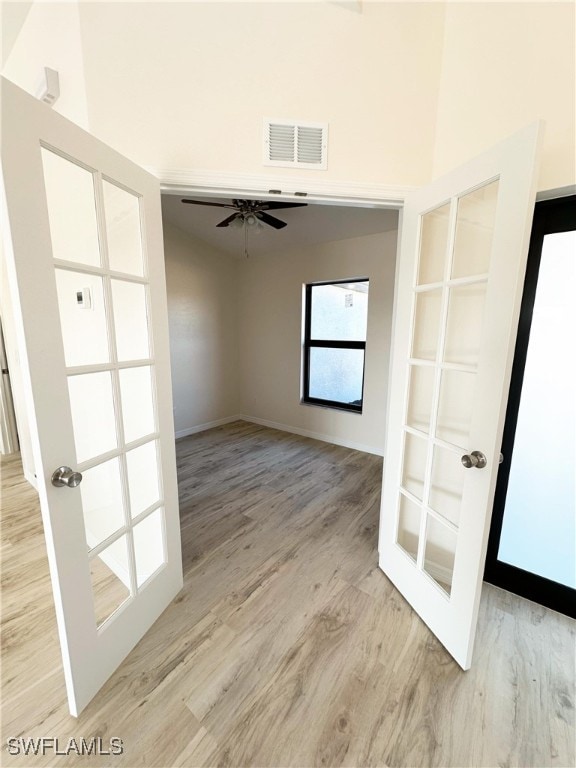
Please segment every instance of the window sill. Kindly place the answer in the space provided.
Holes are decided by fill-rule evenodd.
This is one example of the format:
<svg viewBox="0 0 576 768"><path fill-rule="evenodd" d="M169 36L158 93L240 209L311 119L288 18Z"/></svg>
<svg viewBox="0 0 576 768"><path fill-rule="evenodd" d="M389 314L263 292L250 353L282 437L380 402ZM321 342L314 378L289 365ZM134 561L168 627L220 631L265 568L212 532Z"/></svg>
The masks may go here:
<svg viewBox="0 0 576 768"><path fill-rule="evenodd" d="M342 405L300 399L300 405L305 406L321 408L328 410L334 410L345 413L361 416L362 414L362 407L358 408L353 408Z"/></svg>

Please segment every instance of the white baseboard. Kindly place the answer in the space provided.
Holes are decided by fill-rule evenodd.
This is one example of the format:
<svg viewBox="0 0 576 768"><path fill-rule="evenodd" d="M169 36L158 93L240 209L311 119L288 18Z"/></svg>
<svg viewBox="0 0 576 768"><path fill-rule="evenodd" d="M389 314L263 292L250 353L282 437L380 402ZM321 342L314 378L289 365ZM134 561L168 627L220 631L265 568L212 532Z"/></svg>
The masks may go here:
<svg viewBox="0 0 576 768"><path fill-rule="evenodd" d="M178 431L175 434L175 438L178 439L226 424L243 419L243 417L239 415L233 415L235 416L226 417Z"/></svg>
<svg viewBox="0 0 576 768"><path fill-rule="evenodd" d="M296 434L329 443L380 456L384 455L384 449L376 449L372 446L333 436L315 432L268 420L250 416L245 414L239 414L232 416L223 418L175 432L175 437L177 440L185 437L239 420L257 424L281 431Z"/></svg>
<svg viewBox="0 0 576 768"><path fill-rule="evenodd" d="M308 430L247 415L241 414L236 418L249 422L286 432L295 434L329 443L380 456L384 456L384 449L377 449L372 446L359 443L349 440Z"/></svg>

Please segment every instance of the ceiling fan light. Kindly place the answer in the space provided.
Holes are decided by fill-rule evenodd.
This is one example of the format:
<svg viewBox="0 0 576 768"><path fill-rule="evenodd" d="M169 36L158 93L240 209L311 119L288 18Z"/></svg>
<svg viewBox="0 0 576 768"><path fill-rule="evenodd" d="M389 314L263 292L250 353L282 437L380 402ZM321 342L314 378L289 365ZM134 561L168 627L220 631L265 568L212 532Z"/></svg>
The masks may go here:
<svg viewBox="0 0 576 768"><path fill-rule="evenodd" d="M249 213L244 216L244 221L247 226L252 227L256 227L258 223L258 219L254 213Z"/></svg>

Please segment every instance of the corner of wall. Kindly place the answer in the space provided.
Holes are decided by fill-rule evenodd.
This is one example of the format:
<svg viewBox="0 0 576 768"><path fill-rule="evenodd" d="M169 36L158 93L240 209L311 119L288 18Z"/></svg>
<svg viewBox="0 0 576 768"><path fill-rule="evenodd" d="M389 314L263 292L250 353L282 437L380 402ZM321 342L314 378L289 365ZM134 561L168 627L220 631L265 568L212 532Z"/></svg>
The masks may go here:
<svg viewBox="0 0 576 768"><path fill-rule="evenodd" d="M170 337L175 428L177 439L236 419L239 408L237 343L238 311L238 261L190 235L175 225L166 221L164 227L165 259Z"/></svg>
<svg viewBox="0 0 576 768"><path fill-rule="evenodd" d="M2 75L35 97L43 80L45 66L55 69L60 75L60 96L54 105L53 109L87 130L89 125L83 49L80 25L80 12L78 0L53 3L33 2L21 23L3 67Z"/></svg>

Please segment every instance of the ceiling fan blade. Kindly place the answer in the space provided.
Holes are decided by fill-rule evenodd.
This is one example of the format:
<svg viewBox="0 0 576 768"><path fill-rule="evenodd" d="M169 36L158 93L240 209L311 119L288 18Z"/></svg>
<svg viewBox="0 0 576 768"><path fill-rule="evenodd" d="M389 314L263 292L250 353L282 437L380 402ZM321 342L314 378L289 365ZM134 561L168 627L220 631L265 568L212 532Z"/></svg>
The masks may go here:
<svg viewBox="0 0 576 768"><path fill-rule="evenodd" d="M258 206L259 210L276 210L303 207L309 205L305 203L296 203L284 202L268 201L270 202L265 202Z"/></svg>
<svg viewBox="0 0 576 768"><path fill-rule="evenodd" d="M201 201L189 199L182 199L181 202L184 203L200 205L208 206L221 207L228 208L236 210L236 206L228 204L221 204L221 203Z"/></svg>
<svg viewBox="0 0 576 768"><path fill-rule="evenodd" d="M287 223L267 214L262 211L259 211L254 215L263 222L271 226L276 229L281 229L288 225Z"/></svg>
<svg viewBox="0 0 576 768"><path fill-rule="evenodd" d="M227 227L236 219L241 215L238 211L222 221L215 226L220 227Z"/></svg>

